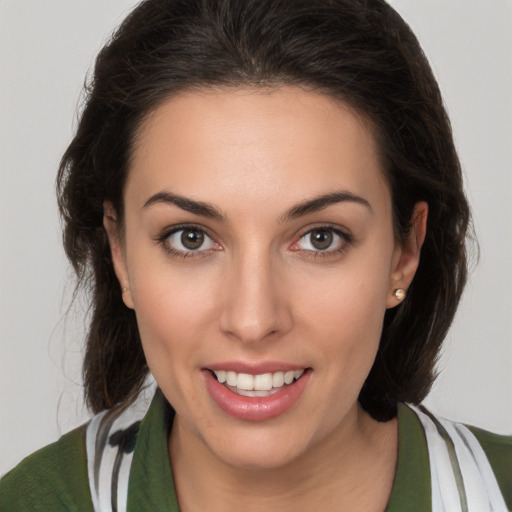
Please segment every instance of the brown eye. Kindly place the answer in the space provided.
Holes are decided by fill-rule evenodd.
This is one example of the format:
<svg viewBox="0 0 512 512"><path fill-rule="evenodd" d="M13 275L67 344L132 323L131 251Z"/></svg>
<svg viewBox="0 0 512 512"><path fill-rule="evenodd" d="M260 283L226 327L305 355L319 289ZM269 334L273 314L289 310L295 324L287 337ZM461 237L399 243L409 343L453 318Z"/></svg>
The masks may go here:
<svg viewBox="0 0 512 512"><path fill-rule="evenodd" d="M183 230L181 236L181 242L184 247L191 250L195 250L200 248L204 242L205 237L203 232L196 230Z"/></svg>
<svg viewBox="0 0 512 512"><path fill-rule="evenodd" d="M294 250L300 250L306 253L321 255L329 255L334 253L338 253L345 250L352 242L351 236L336 228L328 226L321 226L305 232L294 246Z"/></svg>
<svg viewBox="0 0 512 512"><path fill-rule="evenodd" d="M309 233L310 242L313 247L318 250L325 250L329 248L332 244L334 238L332 230L322 229L315 229Z"/></svg>
<svg viewBox="0 0 512 512"><path fill-rule="evenodd" d="M201 228L190 227L181 227L174 230L170 233L164 235L160 239L166 248L172 252L191 255L193 253L202 253L219 247L217 245Z"/></svg>

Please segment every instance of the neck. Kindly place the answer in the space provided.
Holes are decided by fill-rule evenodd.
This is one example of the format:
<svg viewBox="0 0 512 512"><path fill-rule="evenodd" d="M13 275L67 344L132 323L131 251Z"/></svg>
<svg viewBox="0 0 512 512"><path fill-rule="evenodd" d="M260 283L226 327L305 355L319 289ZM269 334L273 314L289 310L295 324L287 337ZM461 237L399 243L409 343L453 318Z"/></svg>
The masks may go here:
<svg viewBox="0 0 512 512"><path fill-rule="evenodd" d="M205 510L228 512L239 512L242 505L245 512L266 510L283 512L312 509L382 512L385 508L391 491L397 460L398 428L396 419L386 423L379 423L370 418L364 411L358 409L351 424L341 427L296 459L282 466L262 469L233 467L220 459L176 417L169 440L169 448L180 510L186 512Z"/></svg>

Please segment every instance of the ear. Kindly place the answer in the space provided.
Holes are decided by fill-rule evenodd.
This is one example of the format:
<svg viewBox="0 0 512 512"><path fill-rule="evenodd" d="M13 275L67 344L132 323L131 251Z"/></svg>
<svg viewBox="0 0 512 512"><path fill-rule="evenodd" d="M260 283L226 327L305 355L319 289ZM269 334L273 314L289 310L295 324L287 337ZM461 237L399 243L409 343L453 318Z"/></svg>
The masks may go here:
<svg viewBox="0 0 512 512"><path fill-rule="evenodd" d="M390 285L388 293L387 308L391 308L396 306L405 298L405 294L395 293L398 290L407 291L413 279L419 264L420 258L421 248L425 239L427 226L428 206L427 202L419 202L415 205L411 221L411 229L406 239L401 245L397 247L393 262L393 266L390 278Z"/></svg>
<svg viewBox="0 0 512 512"><path fill-rule="evenodd" d="M124 249L120 235L120 228L117 217L117 214L111 202L105 201L103 204L104 217L103 215L103 224L107 234L115 273L119 282L122 292L123 301L128 308L134 308L132 299Z"/></svg>

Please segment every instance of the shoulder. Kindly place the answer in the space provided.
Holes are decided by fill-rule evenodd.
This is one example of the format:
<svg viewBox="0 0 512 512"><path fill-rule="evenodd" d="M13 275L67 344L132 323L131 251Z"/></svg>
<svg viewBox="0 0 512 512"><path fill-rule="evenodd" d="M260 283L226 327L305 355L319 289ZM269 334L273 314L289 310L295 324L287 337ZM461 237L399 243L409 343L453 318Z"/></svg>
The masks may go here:
<svg viewBox="0 0 512 512"><path fill-rule="evenodd" d="M85 443L85 436L86 426L84 425L61 437L58 441L39 450L25 459L0 480L0 511L57 511L61 510L86 512L93 509L90 496L87 471L87 461Z"/></svg>
<svg viewBox="0 0 512 512"><path fill-rule="evenodd" d="M409 404L409 408L413 410L418 417L423 427L428 447L431 471L437 474L444 474L443 467L451 466L455 479L451 478L453 489L475 500L481 499L484 492L492 503L501 504L496 506L498 510L502 510L505 505L508 510L512 510L512 436L499 435L471 426L448 420L435 416L423 406L416 407ZM439 490L442 494L444 488L450 487L445 477L443 484ZM432 478L433 485L436 479Z"/></svg>
<svg viewBox="0 0 512 512"><path fill-rule="evenodd" d="M495 474L498 484L506 502L508 509L512 511L512 436L500 435L486 431L476 427L469 426L467 427L476 438L483 449Z"/></svg>

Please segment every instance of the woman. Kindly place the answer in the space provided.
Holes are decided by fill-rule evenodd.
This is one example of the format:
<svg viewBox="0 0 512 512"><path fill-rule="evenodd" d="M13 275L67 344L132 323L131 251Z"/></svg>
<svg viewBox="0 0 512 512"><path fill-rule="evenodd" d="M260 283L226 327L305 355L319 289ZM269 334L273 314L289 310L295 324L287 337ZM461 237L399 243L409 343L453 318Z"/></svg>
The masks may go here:
<svg viewBox="0 0 512 512"><path fill-rule="evenodd" d="M460 169L439 91L417 41L398 15L383 2L169 1L144 1L127 19L97 60L94 78L75 138L64 155L59 175L59 201L65 225L65 248L82 283L92 284L93 311L84 366L87 400L97 416L87 425L30 458L4 478L0 493L5 509L152 510L226 510L243 505L253 510L323 509L330 510L459 510L505 510L511 506L509 439L435 419L430 414L400 404L420 404L433 382L433 366L466 281L465 238L470 215L462 189ZM143 387L149 369L159 387L150 407Z"/></svg>

